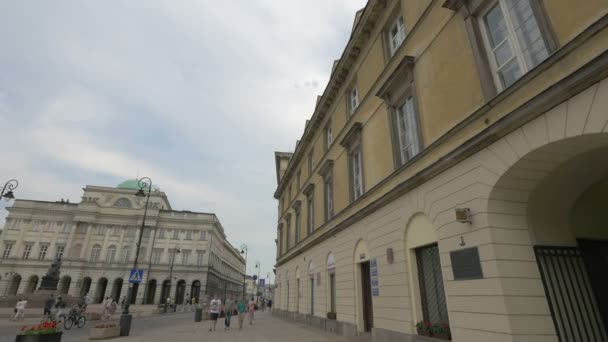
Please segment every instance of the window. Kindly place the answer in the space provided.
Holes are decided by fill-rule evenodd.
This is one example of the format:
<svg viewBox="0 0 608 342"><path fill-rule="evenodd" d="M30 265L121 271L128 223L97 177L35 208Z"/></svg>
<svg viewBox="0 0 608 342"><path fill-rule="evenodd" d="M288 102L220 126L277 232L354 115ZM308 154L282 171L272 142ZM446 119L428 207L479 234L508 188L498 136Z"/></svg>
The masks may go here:
<svg viewBox="0 0 608 342"><path fill-rule="evenodd" d="M126 198L120 198L114 203L114 207L123 208L132 208L132 205L130 201Z"/></svg>
<svg viewBox="0 0 608 342"><path fill-rule="evenodd" d="M151 234L151 228L146 227L145 229L144 227L142 234L142 238L149 238Z"/></svg>
<svg viewBox="0 0 608 342"><path fill-rule="evenodd" d="M325 132L325 148L326 152L331 146L333 142L333 137L331 125L331 122L330 122L326 125Z"/></svg>
<svg viewBox="0 0 608 342"><path fill-rule="evenodd" d="M351 116L354 112L355 112L359 105L359 97L358 90L356 86L355 86L350 90L349 95L349 106Z"/></svg>
<svg viewBox="0 0 608 342"><path fill-rule="evenodd" d="M441 267L439 250L437 244L423 247L415 249L418 272L419 288L419 293L421 301L421 307L423 314L424 321L439 322L448 322L448 314L445 295L442 271Z"/></svg>
<svg viewBox="0 0 608 342"><path fill-rule="evenodd" d="M62 259L64 254L65 248L65 246L56 246L55 259Z"/></svg>
<svg viewBox="0 0 608 342"><path fill-rule="evenodd" d="M291 249L291 244L292 246L291 239L291 218L289 214L286 218L286 249L287 251Z"/></svg>
<svg viewBox="0 0 608 342"><path fill-rule="evenodd" d="M105 226L103 225L97 225L95 228L95 235L101 236L105 235Z"/></svg>
<svg viewBox="0 0 608 342"><path fill-rule="evenodd" d="M177 229L173 229L173 234L172 239L175 240L179 239L179 230Z"/></svg>
<svg viewBox="0 0 608 342"><path fill-rule="evenodd" d="M6 259L10 257L11 249L12 251L13 244L12 242L8 242L4 244L4 249L2 257L4 259Z"/></svg>
<svg viewBox="0 0 608 342"><path fill-rule="evenodd" d="M39 230L39 225L41 224L37 221L33 221L32 224L31 231L36 232Z"/></svg>
<svg viewBox="0 0 608 342"><path fill-rule="evenodd" d="M299 191L301 188L301 172L299 169L296 175L297 190Z"/></svg>
<svg viewBox="0 0 608 342"><path fill-rule="evenodd" d="M101 246L97 245L96 245L92 248L90 258L90 262L97 262L99 259L101 250Z"/></svg>
<svg viewBox="0 0 608 342"><path fill-rule="evenodd" d="M192 240L192 230L188 230L187 229L186 234L185 240Z"/></svg>
<svg viewBox="0 0 608 342"><path fill-rule="evenodd" d="M208 232L204 231L201 231L200 234L200 240L202 241L206 240L206 233Z"/></svg>
<svg viewBox="0 0 608 342"><path fill-rule="evenodd" d="M313 204L314 197L314 193L310 191L307 195L307 234L309 235L313 232L314 226L314 202Z"/></svg>
<svg viewBox="0 0 608 342"><path fill-rule="evenodd" d="M421 151L419 131L413 97L409 96L406 100L404 104L397 109L396 114L397 133L399 146L399 156L400 164L402 165L419 153Z"/></svg>
<svg viewBox="0 0 608 342"><path fill-rule="evenodd" d="M60 233L67 234L68 234L71 232L72 228L72 224L67 222L63 223L58 223L58 224L60 227Z"/></svg>
<svg viewBox="0 0 608 342"><path fill-rule="evenodd" d="M152 254L152 263L155 264L160 264L161 259L163 250L159 248L154 248Z"/></svg>
<svg viewBox="0 0 608 342"><path fill-rule="evenodd" d="M176 255L177 251L176 249L169 249L169 264L174 264L174 259Z"/></svg>
<svg viewBox="0 0 608 342"><path fill-rule="evenodd" d="M529 0L499 0L481 16L480 22L494 78L499 89L506 88L549 56L548 49L540 29Z"/></svg>
<svg viewBox="0 0 608 342"><path fill-rule="evenodd" d="M159 233L158 238L160 239L164 239L165 237L165 229L163 228L162 227L159 231Z"/></svg>
<svg viewBox="0 0 608 342"><path fill-rule="evenodd" d="M203 266L204 264L204 258L206 253L207 252L203 250L201 251L197 251L197 266Z"/></svg>
<svg viewBox="0 0 608 342"><path fill-rule="evenodd" d="M330 312L336 312L336 284L335 273L330 273L329 276L329 280L330 300Z"/></svg>
<svg viewBox="0 0 608 342"><path fill-rule="evenodd" d="M314 169L313 151L312 149L309 153L308 158L308 164L309 178L312 174Z"/></svg>
<svg viewBox="0 0 608 342"><path fill-rule="evenodd" d="M324 179L325 209L325 217L326 221L329 221L333 216L333 178L330 174Z"/></svg>
<svg viewBox="0 0 608 342"><path fill-rule="evenodd" d="M137 229L136 228L128 227L127 227L125 232L125 236L128 237L135 237Z"/></svg>
<svg viewBox="0 0 608 342"><path fill-rule="evenodd" d="M123 249L122 253L121 260L123 263L127 263L130 261L131 247L129 246L124 246Z"/></svg>
<svg viewBox="0 0 608 342"><path fill-rule="evenodd" d="M295 210L295 243L298 244L301 236L301 209L299 205L298 205Z"/></svg>
<svg viewBox="0 0 608 342"><path fill-rule="evenodd" d="M53 228L55 224L54 222L43 222L42 227L44 232L53 232L54 230Z"/></svg>
<svg viewBox="0 0 608 342"><path fill-rule="evenodd" d="M33 245L31 244L26 244L24 247L24 252L23 250L22 258L27 260L28 259L29 259Z"/></svg>
<svg viewBox="0 0 608 342"><path fill-rule="evenodd" d="M7 223L6 224L9 230L18 230L18 227L21 220L15 219L7 219Z"/></svg>
<svg viewBox="0 0 608 342"><path fill-rule="evenodd" d="M47 257L46 256L48 249L49 246L47 245L40 245L39 249L39 253L38 260L43 260Z"/></svg>
<svg viewBox="0 0 608 342"><path fill-rule="evenodd" d="M77 225L76 232L78 234L86 234L87 228L86 224L84 223L80 223L82 224Z"/></svg>
<svg viewBox="0 0 608 342"><path fill-rule="evenodd" d="M182 265L188 265L189 263L191 252L190 250L182 250L181 253L182 259L181 261Z"/></svg>
<svg viewBox="0 0 608 342"><path fill-rule="evenodd" d="M112 227L111 231L111 235L114 236L120 236L121 230L122 229L118 226L113 226L115 227Z"/></svg>
<svg viewBox="0 0 608 342"><path fill-rule="evenodd" d="M405 39L407 34L405 29L404 20L402 16L397 17L391 25L388 30L388 38L390 50L390 56L393 56L397 50L401 45Z"/></svg>
<svg viewBox="0 0 608 342"><path fill-rule="evenodd" d="M350 156L352 171L352 192L353 200L358 199L363 193L363 189L362 166L362 160L361 152L360 148L352 152Z"/></svg>
<svg viewBox="0 0 608 342"><path fill-rule="evenodd" d="M115 261L116 253L116 247L112 245L113 246L108 247L107 251L106 252L106 262L108 263L112 263Z"/></svg>

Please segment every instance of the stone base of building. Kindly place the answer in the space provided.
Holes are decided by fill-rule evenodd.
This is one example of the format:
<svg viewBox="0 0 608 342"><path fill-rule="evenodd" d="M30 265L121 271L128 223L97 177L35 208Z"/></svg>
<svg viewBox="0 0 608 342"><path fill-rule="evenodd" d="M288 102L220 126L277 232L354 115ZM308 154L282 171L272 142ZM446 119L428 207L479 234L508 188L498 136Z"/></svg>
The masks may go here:
<svg viewBox="0 0 608 342"><path fill-rule="evenodd" d="M352 336L357 336L357 330L354 324L349 323L306 314L291 312L282 310L274 309L272 313L275 317L311 326L327 332L347 337ZM371 333L372 341L419 342L438 342L443 341L434 338L415 335L389 330L377 328L373 328Z"/></svg>
<svg viewBox="0 0 608 342"><path fill-rule="evenodd" d="M305 314L286 311L277 309L273 309L273 315L276 317L281 319L294 321L299 323L307 325L332 333L343 336L356 336L357 334L356 326L350 323L335 320L331 320L326 318Z"/></svg>

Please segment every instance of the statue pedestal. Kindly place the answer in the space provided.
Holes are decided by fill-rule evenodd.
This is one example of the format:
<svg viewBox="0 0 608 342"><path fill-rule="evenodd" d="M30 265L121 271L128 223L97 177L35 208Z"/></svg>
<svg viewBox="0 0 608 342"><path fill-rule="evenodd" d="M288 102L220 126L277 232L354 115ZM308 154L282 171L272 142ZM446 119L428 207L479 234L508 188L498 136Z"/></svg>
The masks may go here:
<svg viewBox="0 0 608 342"><path fill-rule="evenodd" d="M42 290L49 290L56 291L57 289L57 285L59 281L59 278L54 277L46 275L42 277L42 279L41 284L39 289Z"/></svg>

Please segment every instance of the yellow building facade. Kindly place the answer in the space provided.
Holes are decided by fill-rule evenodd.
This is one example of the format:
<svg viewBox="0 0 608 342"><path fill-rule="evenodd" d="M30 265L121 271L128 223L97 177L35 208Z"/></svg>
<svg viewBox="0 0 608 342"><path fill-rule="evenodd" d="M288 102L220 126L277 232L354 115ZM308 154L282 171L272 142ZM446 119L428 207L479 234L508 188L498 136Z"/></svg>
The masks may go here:
<svg viewBox="0 0 608 342"><path fill-rule="evenodd" d="M429 334L458 341L607 341L608 296L603 293L608 281L599 275L608 268L608 220L606 206L608 195L608 24L608 2L601 0L372 0L356 15L352 34L340 59L334 62L330 80L293 152L275 154L278 186L273 196L279 201L275 314L346 335L370 334L375 340L414 340L414 334ZM435 327L428 329L421 322L427 322Z"/></svg>

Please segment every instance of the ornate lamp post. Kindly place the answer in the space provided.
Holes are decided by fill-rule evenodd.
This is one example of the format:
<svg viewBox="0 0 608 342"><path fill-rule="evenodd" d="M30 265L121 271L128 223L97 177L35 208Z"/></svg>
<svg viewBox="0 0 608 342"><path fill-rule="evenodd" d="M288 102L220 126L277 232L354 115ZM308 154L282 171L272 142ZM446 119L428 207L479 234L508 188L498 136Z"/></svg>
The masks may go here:
<svg viewBox="0 0 608 342"><path fill-rule="evenodd" d="M152 189L152 180L148 177L143 177L138 180L138 187L140 188L135 195L138 197L146 197L146 200L142 222L136 247L133 269L137 270L138 260L143 233L145 227L145 223L149 201ZM131 283L129 287L125 305L120 320L121 331L120 336L129 336L132 317L129 312L130 305L132 296L134 296L134 285ZM145 188L147 191L147 196L145 193Z"/></svg>
<svg viewBox="0 0 608 342"><path fill-rule="evenodd" d="M261 264L260 261L256 261L255 263L255 267L258 271L256 287L256 291L255 296L256 296L256 300L259 299L259 294L258 296L259 291L260 273L261 268Z"/></svg>
<svg viewBox="0 0 608 342"><path fill-rule="evenodd" d="M11 179L5 183L0 194L0 199L4 198L8 201L15 198L14 195L13 190L17 188L19 183L16 179Z"/></svg>
<svg viewBox="0 0 608 342"><path fill-rule="evenodd" d="M243 277L243 299L246 298L246 278L247 262L247 258L248 248L246 244L242 244L240 253L243 254L245 254L245 269Z"/></svg>

